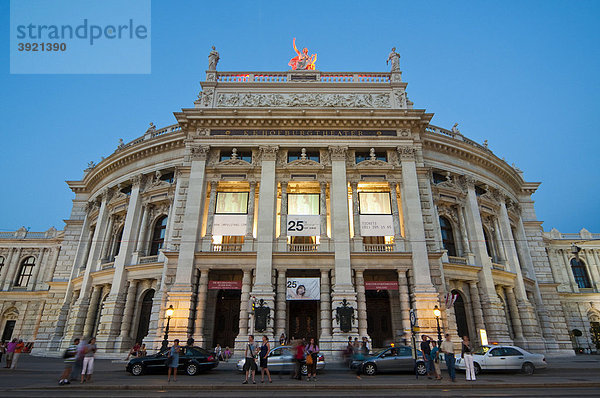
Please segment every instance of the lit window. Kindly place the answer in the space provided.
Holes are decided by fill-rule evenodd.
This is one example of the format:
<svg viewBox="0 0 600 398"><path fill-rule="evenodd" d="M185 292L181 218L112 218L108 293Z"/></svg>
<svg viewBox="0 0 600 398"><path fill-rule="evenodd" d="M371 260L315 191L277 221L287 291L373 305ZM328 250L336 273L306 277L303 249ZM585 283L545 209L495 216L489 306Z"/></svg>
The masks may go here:
<svg viewBox="0 0 600 398"><path fill-rule="evenodd" d="M25 259L22 263L19 272L15 285L19 287L25 287L27 286L32 275L35 264L35 257L31 256Z"/></svg>

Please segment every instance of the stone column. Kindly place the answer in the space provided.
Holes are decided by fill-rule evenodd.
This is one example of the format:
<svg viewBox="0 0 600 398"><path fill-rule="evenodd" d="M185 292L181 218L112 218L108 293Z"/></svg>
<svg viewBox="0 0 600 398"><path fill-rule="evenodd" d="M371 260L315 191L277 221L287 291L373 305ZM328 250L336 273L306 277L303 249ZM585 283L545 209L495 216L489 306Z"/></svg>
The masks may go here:
<svg viewBox="0 0 600 398"><path fill-rule="evenodd" d="M60 252L60 247L55 247L51 252L51 256L48 263L43 280L39 281L38 280L38 285L46 283L52 281L54 273Z"/></svg>
<svg viewBox="0 0 600 398"><path fill-rule="evenodd" d="M281 334L286 332L286 305L287 307L286 298L286 271L281 269L277 271L277 287L276 300L275 323L275 338L278 339Z"/></svg>
<svg viewBox="0 0 600 398"><path fill-rule="evenodd" d="M287 241L287 223L288 203L287 193L288 181L284 180L280 180L281 188L281 195L280 218L280 228L278 240L278 251L283 252L288 252Z"/></svg>
<svg viewBox="0 0 600 398"><path fill-rule="evenodd" d="M249 196L247 220L245 240L253 240L253 233L254 217L255 207L256 185L256 181L249 181Z"/></svg>
<svg viewBox="0 0 600 398"><path fill-rule="evenodd" d="M124 224L123 229L122 241L119 252L114 263L114 271L110 293L105 302L103 307L102 314L103 326L97 336L98 344L106 350L111 351L119 348L114 345L116 338L119 334L121 326L123 307L125 303L126 270L126 266L131 264L132 255L137 241L137 234L139 230L141 213L141 195L143 180L143 176L139 175L133 178L130 197Z"/></svg>
<svg viewBox="0 0 600 398"><path fill-rule="evenodd" d="M461 240L463 251L462 255L468 259L468 263L472 265L472 259L470 262L468 258L473 257L471 251L469 243L469 238L467 232L463 206L459 205L457 208L461 238Z"/></svg>
<svg viewBox="0 0 600 398"><path fill-rule="evenodd" d="M145 256L147 248L147 239L148 231L152 227L148 225L149 219L148 221L150 211L153 205L147 204L144 208L141 223L140 222L139 236L136 247L136 257L138 261L133 262L137 264L139 261L139 257ZM152 237L149 238L152 239Z"/></svg>
<svg viewBox="0 0 600 398"><path fill-rule="evenodd" d="M320 181L320 195L319 199L320 215L320 242L319 251L330 251L329 238L327 232L327 182L323 181Z"/></svg>
<svg viewBox="0 0 600 398"><path fill-rule="evenodd" d="M508 301L507 305L509 306L513 328L515 335L515 344L522 345L524 341L523 328L521 322L521 318L519 314L519 309L513 288L514 287L508 287L504 290Z"/></svg>
<svg viewBox="0 0 600 398"><path fill-rule="evenodd" d="M208 289L209 273L209 269L199 269L198 271L200 274L198 289L195 312L194 338L198 346L206 346L207 342L206 337L204 333L206 328L205 325L206 318L205 314Z"/></svg>
<svg viewBox="0 0 600 398"><path fill-rule="evenodd" d="M463 178L463 185L466 185L467 195L465 213L468 232L470 239L470 245L473 252L476 264L481 265L481 269L479 273L479 289L483 311L489 339L501 343L511 343L501 303L497 295L492 274L492 263L487 253L478 203L474 185L476 181L470 177Z"/></svg>
<svg viewBox="0 0 600 398"><path fill-rule="evenodd" d="M175 249L173 243L175 239L174 233L175 221L178 216L183 217L185 213L185 209L182 205L182 191L187 179L183 177L182 172L179 168L176 172L175 192L171 198L171 202L168 215L167 226L165 237L164 250L167 251L171 251ZM160 257L165 256L161 254Z"/></svg>
<svg viewBox="0 0 600 398"><path fill-rule="evenodd" d="M411 309L409 293L408 288L408 282L405 270L398 270L399 296L400 305L401 309L401 316L403 332L408 333L407 338L409 338L411 329L410 324L410 309Z"/></svg>
<svg viewBox="0 0 600 398"><path fill-rule="evenodd" d="M496 250L496 254L497 258L496 261L500 264L505 265L507 260L504 241L505 236L499 225L497 218L494 218L493 227L493 232L495 236L496 246L495 244Z"/></svg>
<svg viewBox="0 0 600 398"><path fill-rule="evenodd" d="M242 357L249 332L249 304L252 274L250 270L244 270L243 272L241 296L240 307L239 329L239 333L235 340L235 355L240 358Z"/></svg>
<svg viewBox="0 0 600 398"><path fill-rule="evenodd" d="M99 303L101 295L103 289L103 285L94 285L92 293L83 330L83 338L90 338L94 330L96 318L100 315L98 310Z"/></svg>
<svg viewBox="0 0 600 398"><path fill-rule="evenodd" d="M118 337L116 346L125 349L131 345L135 336L132 336L132 325L138 285L139 283L136 279L129 282L127 289L125 303L122 320L120 333Z"/></svg>
<svg viewBox="0 0 600 398"><path fill-rule="evenodd" d="M357 301L358 333L361 338L367 336L368 327L367 320L367 316L366 299L364 281L364 270L355 270L355 286L357 293Z"/></svg>
<svg viewBox="0 0 600 398"><path fill-rule="evenodd" d="M363 252L364 248L363 239L361 235L360 224L360 204L358 192L358 181L350 181L352 197L353 236L353 250L356 252Z"/></svg>
<svg viewBox="0 0 600 398"><path fill-rule="evenodd" d="M399 215L399 211L397 193L397 182L392 181L389 182L390 190L391 201L393 222L394 230L394 241L395 251L400 251L399 247L401 238L401 232Z"/></svg>
<svg viewBox="0 0 600 398"><path fill-rule="evenodd" d="M478 286L476 281L469 281L469 293L472 305L473 311L473 315L475 323L476 331L476 336L474 336L479 344L481 344L479 330L486 329L484 319L479 292Z"/></svg>
<svg viewBox="0 0 600 398"><path fill-rule="evenodd" d="M320 341L331 337L331 323L332 319L331 312L329 270L321 270L320 284L321 284L320 300L321 312L321 334Z"/></svg>
<svg viewBox="0 0 600 398"><path fill-rule="evenodd" d="M102 247L102 255L100 261L103 262L109 262L110 255L110 251L112 244L113 239L115 238L112 234L114 222L114 217L109 215L108 221L108 225L103 235L102 234L103 238L101 243ZM117 254L119 253L115 253L115 255Z"/></svg>
<svg viewBox="0 0 600 398"><path fill-rule="evenodd" d="M205 240L212 244L212 235L215 211L216 211L216 199L218 187L218 181L210 181L209 205L208 206L207 220Z"/></svg>
<svg viewBox="0 0 600 398"><path fill-rule="evenodd" d="M170 338L177 338L181 341L186 341L190 334L191 322L193 313L192 304L194 293L191 287L195 281L195 257L202 228L202 218L206 185L206 161L209 150L209 146L194 145L187 148L189 154L187 158L191 161L189 182L184 213L180 248L175 281L168 293L166 308L172 304L175 310L171 323L171 329Z"/></svg>
<svg viewBox="0 0 600 398"><path fill-rule="evenodd" d="M580 257L584 257L584 260L588 270L591 281L592 286L596 288L596 292L600 291L600 276L598 272L598 267L592 251L591 249L585 249L580 252Z"/></svg>
<svg viewBox="0 0 600 398"><path fill-rule="evenodd" d="M566 249L558 249L559 253L560 253L559 257L563 260L563 269L571 285L572 291L579 294L579 288L577 283L574 277L569 259L569 255Z"/></svg>

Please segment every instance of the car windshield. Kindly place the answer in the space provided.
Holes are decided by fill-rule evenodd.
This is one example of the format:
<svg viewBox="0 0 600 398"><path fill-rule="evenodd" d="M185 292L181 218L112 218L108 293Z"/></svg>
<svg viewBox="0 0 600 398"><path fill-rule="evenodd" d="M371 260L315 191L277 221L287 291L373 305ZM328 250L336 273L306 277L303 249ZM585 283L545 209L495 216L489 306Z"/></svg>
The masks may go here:
<svg viewBox="0 0 600 398"><path fill-rule="evenodd" d="M490 349L490 347L486 346L481 346L479 347L473 351L473 354L476 355L483 355L489 351Z"/></svg>
<svg viewBox="0 0 600 398"><path fill-rule="evenodd" d="M372 354L374 356L379 356L387 351L389 349L383 349L379 351Z"/></svg>

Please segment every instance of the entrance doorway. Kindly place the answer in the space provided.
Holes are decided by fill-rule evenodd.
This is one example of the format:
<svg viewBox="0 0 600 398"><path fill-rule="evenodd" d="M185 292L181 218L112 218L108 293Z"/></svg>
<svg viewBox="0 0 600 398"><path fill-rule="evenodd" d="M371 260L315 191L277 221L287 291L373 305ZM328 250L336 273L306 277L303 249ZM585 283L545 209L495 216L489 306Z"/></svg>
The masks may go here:
<svg viewBox="0 0 600 398"><path fill-rule="evenodd" d="M2 336L2 341L10 341L11 338L16 324L16 320L7 320L4 329Z"/></svg>
<svg viewBox="0 0 600 398"><path fill-rule="evenodd" d="M223 347L234 347L235 338L239 332L240 307L241 295L241 290L228 290L222 289L218 291L214 326L213 343L212 348L219 344Z"/></svg>
<svg viewBox="0 0 600 398"><path fill-rule="evenodd" d="M303 338L309 341L310 338L318 339L319 335L318 325L320 301L314 300L299 300L295 301L288 301L288 337Z"/></svg>
<svg viewBox="0 0 600 398"><path fill-rule="evenodd" d="M393 332L391 322L391 308L388 290L367 290L365 293L366 299L367 321L367 331L372 341L372 348L381 348L389 345L393 340Z"/></svg>
<svg viewBox="0 0 600 398"><path fill-rule="evenodd" d="M457 329L457 333L460 339L465 335L470 337L469 332L467 320L464 300L460 292L456 290L453 290L452 293L458 295L454 303L454 310L456 321Z"/></svg>
<svg viewBox="0 0 600 398"><path fill-rule="evenodd" d="M143 296L142 302L141 304L139 321L136 336L135 343L141 343L144 338L148 335L150 319L151 316L153 299L155 293L155 289L149 289Z"/></svg>

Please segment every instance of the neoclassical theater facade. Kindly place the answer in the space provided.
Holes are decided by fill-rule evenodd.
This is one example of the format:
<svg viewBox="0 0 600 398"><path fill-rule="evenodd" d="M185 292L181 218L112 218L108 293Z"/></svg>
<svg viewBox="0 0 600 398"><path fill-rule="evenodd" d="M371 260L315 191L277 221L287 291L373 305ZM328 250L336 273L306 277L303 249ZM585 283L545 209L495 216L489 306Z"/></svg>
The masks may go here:
<svg viewBox="0 0 600 398"><path fill-rule="evenodd" d="M67 181L74 194L72 210L62 231L31 232L24 230L0 233L0 328L3 338L18 337L35 342L33 353L56 356L77 336L96 336L102 355L113 356L128 350L136 340L159 348L167 325L166 308L175 309L169 321L169 339L193 337L199 345L241 347L249 334L317 338L323 350L338 350L349 337L367 336L377 348L405 339L411 332L410 309L421 333L437 337L435 305L441 310L440 323L443 331L480 341L482 329L490 342L513 343L534 351L568 354L578 348L595 352L600 319L600 235L583 231L579 234L544 233L531 197L540 183L524 181L523 172L497 157L488 147L466 138L455 126L449 130L429 124L433 114L412 106L399 70L386 73L325 72L314 70L275 72L224 72L210 69L194 106L175 113L176 124L159 129L152 124L142 136L120 146L96 165L91 161L80 180ZM266 318L258 322L258 308ZM350 325L340 317L349 313Z"/></svg>

